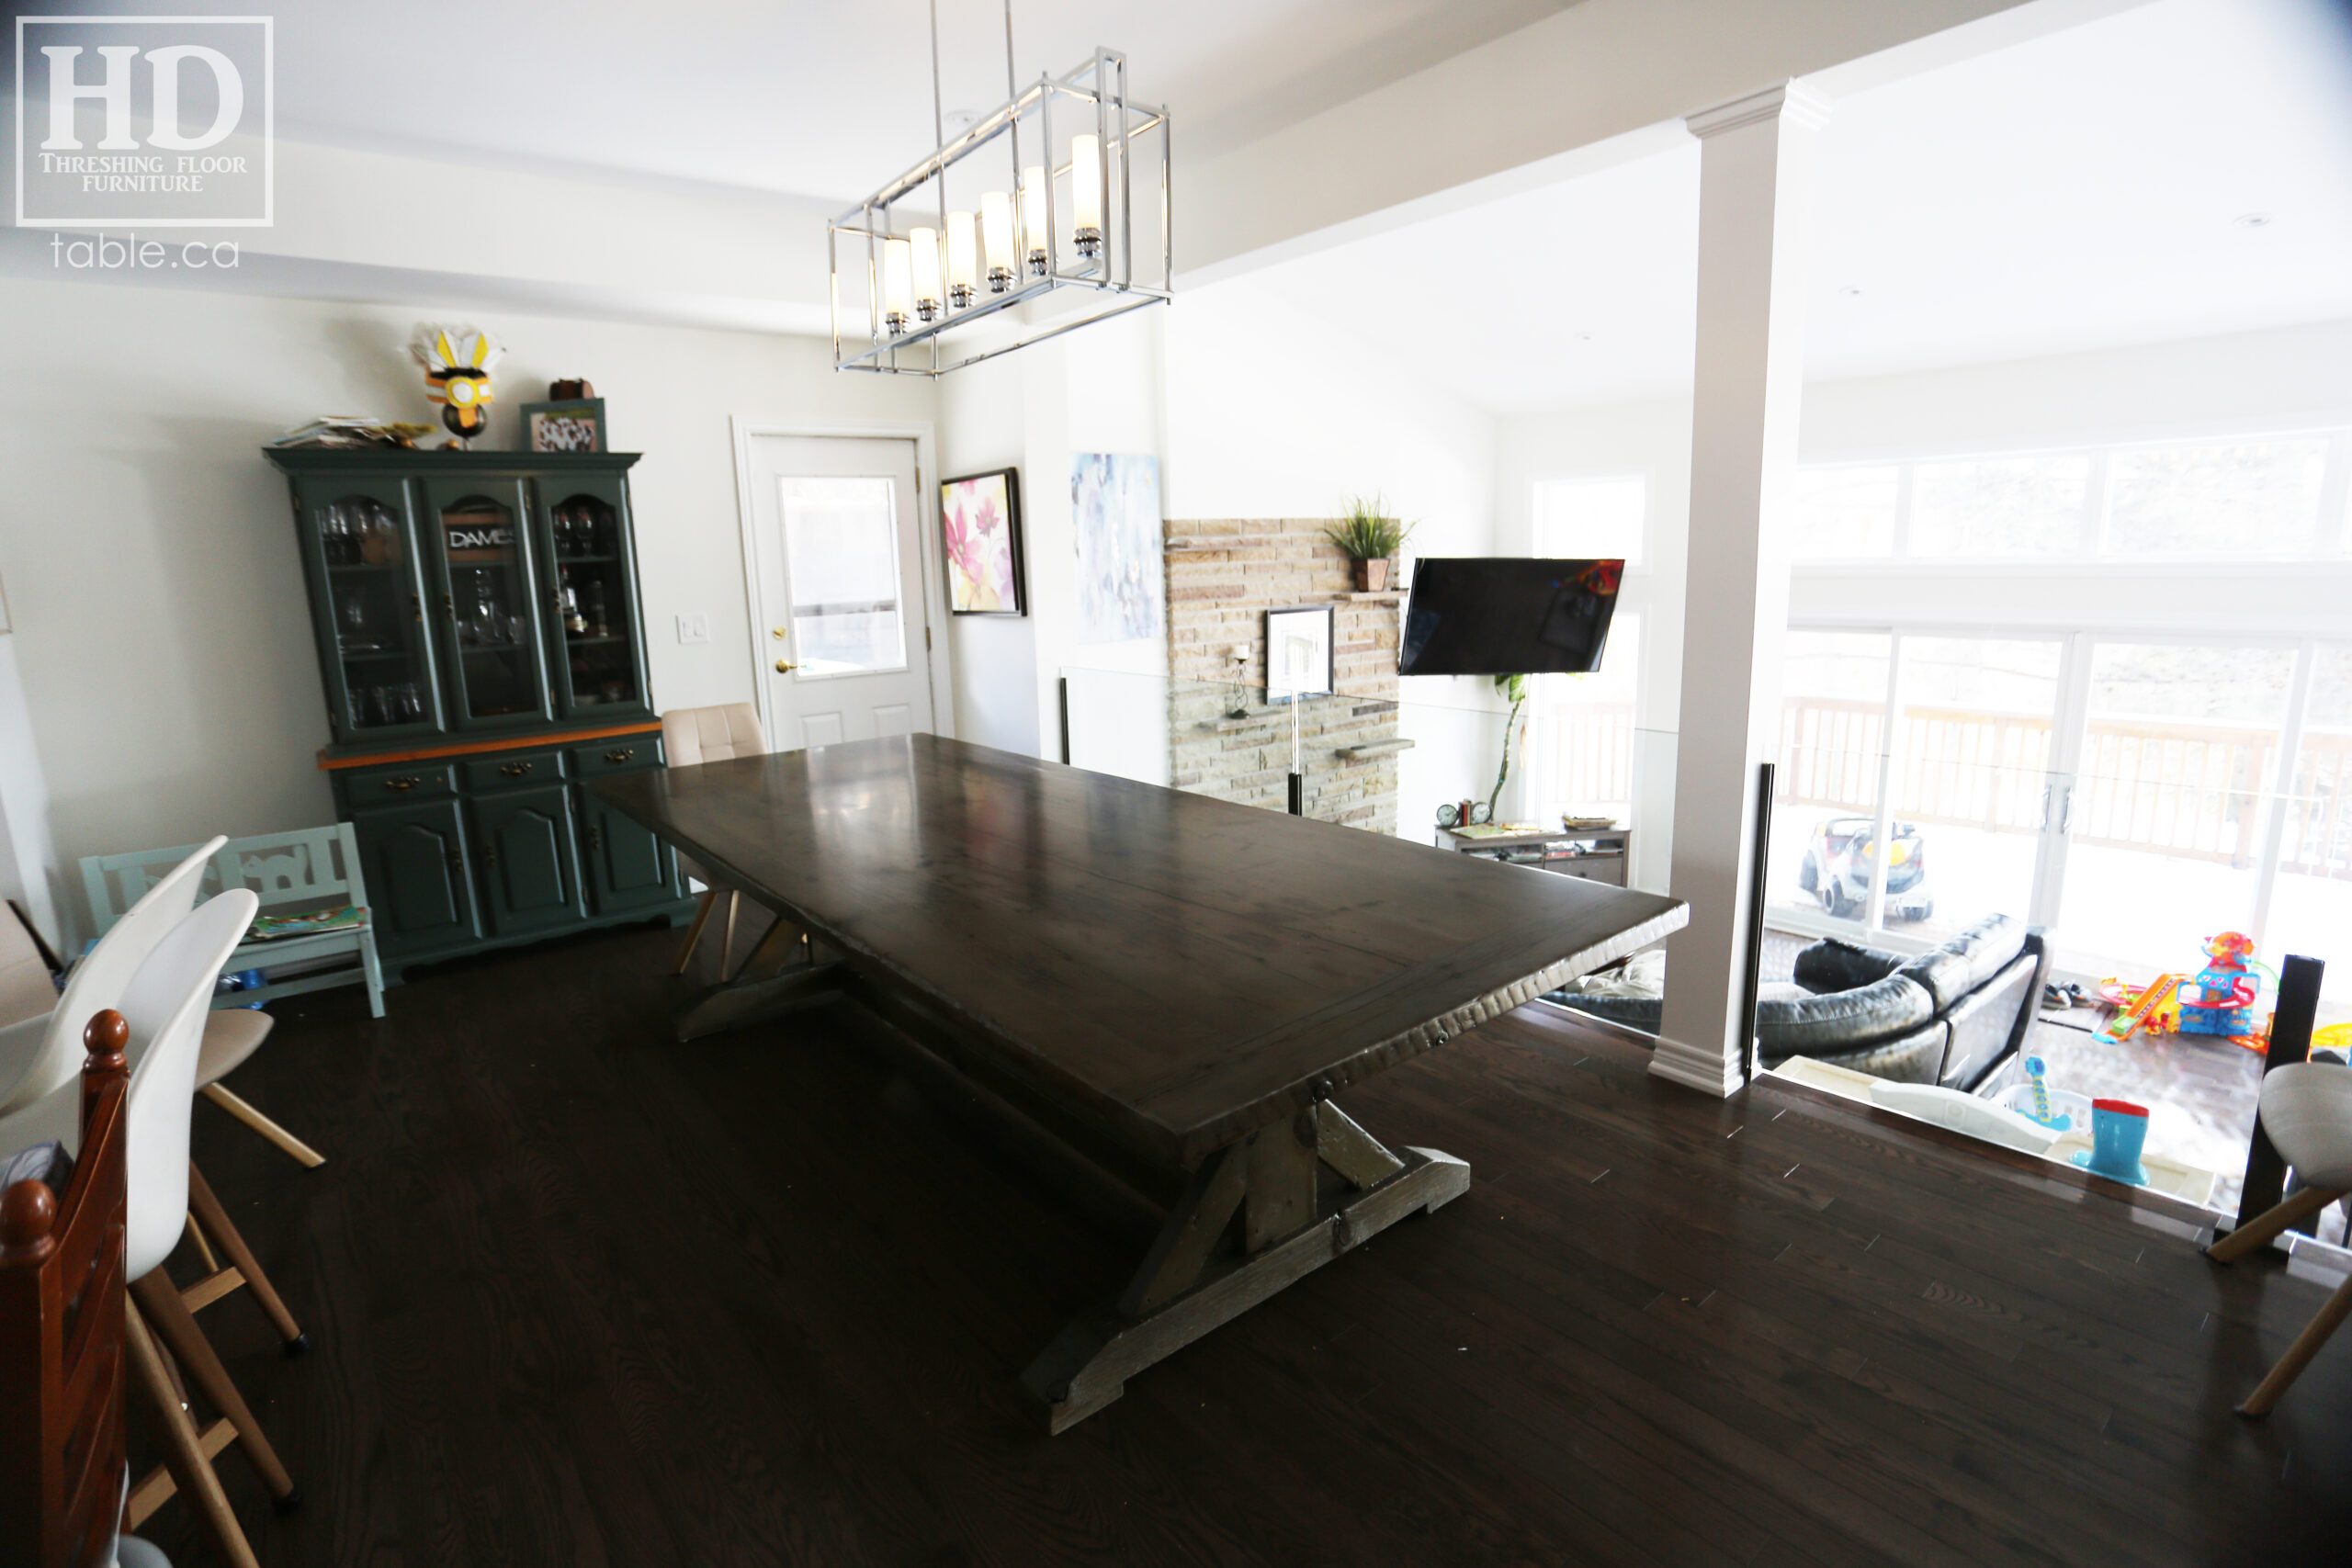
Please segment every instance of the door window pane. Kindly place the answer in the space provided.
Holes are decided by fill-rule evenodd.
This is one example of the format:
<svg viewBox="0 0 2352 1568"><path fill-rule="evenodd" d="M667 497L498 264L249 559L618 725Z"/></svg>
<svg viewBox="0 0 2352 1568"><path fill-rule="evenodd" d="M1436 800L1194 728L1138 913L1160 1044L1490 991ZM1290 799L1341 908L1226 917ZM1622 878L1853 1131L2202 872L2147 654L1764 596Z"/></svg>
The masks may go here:
<svg viewBox="0 0 2352 1568"><path fill-rule="evenodd" d="M2086 455L1973 458L1917 465L1910 537L1913 554L1987 558L2073 554L2083 548L2090 460Z"/></svg>
<svg viewBox="0 0 2352 1568"><path fill-rule="evenodd" d="M1796 559L1882 557L1893 553L1900 486L1900 469L1893 466L1826 467L1799 468L1792 499L1792 555Z"/></svg>
<svg viewBox="0 0 2352 1568"><path fill-rule="evenodd" d="M1838 877L1869 836L1877 807L1884 750L1884 720L1893 640L1884 633L1791 631L1783 663L1783 713L1767 895L1772 905L1858 918L1860 910Z"/></svg>
<svg viewBox="0 0 2352 1568"><path fill-rule="evenodd" d="M2022 922L2030 918L2064 648L2057 641L1905 636L1901 640L1902 718L1891 783L1890 846L1886 853L1884 919L1889 926L1907 926L1921 937L1939 941L1991 914L2004 914ZM1880 859L1873 845L1862 857L1860 882L1866 892Z"/></svg>
<svg viewBox="0 0 2352 1568"><path fill-rule="evenodd" d="M2283 814L2279 865L2260 957L2275 965L2287 953L2301 953L2329 964L2323 981L2328 1021L2352 1012L2352 646L2334 646L2317 650L2301 739Z"/></svg>
<svg viewBox="0 0 2352 1568"><path fill-rule="evenodd" d="M2262 850L2262 794L2278 766L2276 751L2294 665L2290 649L2102 642L2094 651L2084 750L2072 806L2061 942L2075 966L2136 978L2198 966L2203 941L2218 932L2250 929Z"/></svg>
<svg viewBox="0 0 2352 1568"><path fill-rule="evenodd" d="M1646 513L1646 479L1639 477L1542 481L1534 489L1537 553L1551 558L1623 558L1630 571L1643 567Z"/></svg>
<svg viewBox="0 0 2352 1568"><path fill-rule="evenodd" d="M786 565L792 612L791 655L802 678L904 669L907 661L899 593L900 580L893 485L888 478L786 478L779 480Z"/></svg>
<svg viewBox="0 0 2352 1568"><path fill-rule="evenodd" d="M2110 464L2110 502L2104 549L2108 554L2167 558L2308 552L2316 542L2328 443L2314 438L2160 448L2118 453Z"/></svg>

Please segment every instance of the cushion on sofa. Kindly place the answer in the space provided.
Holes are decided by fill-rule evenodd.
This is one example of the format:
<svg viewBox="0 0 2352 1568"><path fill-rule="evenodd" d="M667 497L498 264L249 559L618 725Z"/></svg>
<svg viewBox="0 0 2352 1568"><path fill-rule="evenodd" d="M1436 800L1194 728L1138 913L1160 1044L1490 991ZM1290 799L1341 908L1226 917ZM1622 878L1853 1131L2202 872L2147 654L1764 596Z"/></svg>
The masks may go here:
<svg viewBox="0 0 2352 1568"><path fill-rule="evenodd" d="M1979 988L2005 970L2024 949L2029 934L2026 925L2007 916L1996 914L1980 921L1944 945L1966 957L1970 970L1970 989Z"/></svg>
<svg viewBox="0 0 2352 1568"><path fill-rule="evenodd" d="M1851 1052L1761 1052L1766 1066L1776 1066L1792 1055L1800 1055L1887 1081L1928 1084L1937 1083L1947 1048L1948 1026L1942 1020L1934 1020L1917 1029Z"/></svg>
<svg viewBox="0 0 2352 1568"><path fill-rule="evenodd" d="M1815 995L1792 990L1759 998L1757 1026L1758 1040L1768 1054L1831 1057L1918 1030L1934 1017L1933 1000L1921 987L1902 976L1892 976L1875 984L1843 992ZM1663 1004L1656 998L1553 994L1552 999L1581 1011L1655 1035L1659 1030Z"/></svg>
<svg viewBox="0 0 2352 1568"><path fill-rule="evenodd" d="M1798 954L1792 968L1794 983L1814 993L1846 991L1871 984L1894 972L1905 962L1901 954L1830 938L1813 943Z"/></svg>
<svg viewBox="0 0 2352 1568"><path fill-rule="evenodd" d="M1942 947L1905 962L1896 973L1915 981L1930 995L1936 1012L1945 1011L1966 995L1972 984L1969 961L1965 955Z"/></svg>

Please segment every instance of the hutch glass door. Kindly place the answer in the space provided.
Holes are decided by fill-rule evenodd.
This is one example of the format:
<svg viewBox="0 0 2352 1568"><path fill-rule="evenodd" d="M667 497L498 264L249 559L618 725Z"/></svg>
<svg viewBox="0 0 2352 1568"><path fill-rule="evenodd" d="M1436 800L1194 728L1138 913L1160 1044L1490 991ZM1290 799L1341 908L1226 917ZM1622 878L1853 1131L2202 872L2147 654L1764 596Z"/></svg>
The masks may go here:
<svg viewBox="0 0 2352 1568"><path fill-rule="evenodd" d="M648 710L632 550L624 493L618 482L602 476L555 475L541 478L543 558L553 564L554 581L548 599L555 623L548 638L555 668L554 698L562 716L629 716Z"/></svg>
<svg viewBox="0 0 2352 1568"><path fill-rule="evenodd" d="M445 482L427 486L444 578L442 637L450 650L449 694L458 727L494 728L551 717L544 677L535 573L520 526L522 481L503 479L473 490Z"/></svg>
<svg viewBox="0 0 2352 1568"><path fill-rule="evenodd" d="M405 485L389 476L380 482L342 480L332 491L305 497L310 527L305 541L324 592L318 596L319 636L326 650L334 729L339 742L435 730L441 720L433 657L423 617L424 589L413 541Z"/></svg>

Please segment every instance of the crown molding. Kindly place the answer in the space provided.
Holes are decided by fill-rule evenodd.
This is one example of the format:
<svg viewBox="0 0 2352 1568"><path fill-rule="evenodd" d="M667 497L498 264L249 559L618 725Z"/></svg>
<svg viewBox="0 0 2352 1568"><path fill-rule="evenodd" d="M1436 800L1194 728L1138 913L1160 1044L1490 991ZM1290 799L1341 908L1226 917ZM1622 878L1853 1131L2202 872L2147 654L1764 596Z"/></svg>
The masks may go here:
<svg viewBox="0 0 2352 1568"><path fill-rule="evenodd" d="M1702 110L1685 118L1685 124L1693 135L1702 140L1771 119L1783 118L1806 129L1817 129L1826 122L1833 107L1831 100L1794 79Z"/></svg>

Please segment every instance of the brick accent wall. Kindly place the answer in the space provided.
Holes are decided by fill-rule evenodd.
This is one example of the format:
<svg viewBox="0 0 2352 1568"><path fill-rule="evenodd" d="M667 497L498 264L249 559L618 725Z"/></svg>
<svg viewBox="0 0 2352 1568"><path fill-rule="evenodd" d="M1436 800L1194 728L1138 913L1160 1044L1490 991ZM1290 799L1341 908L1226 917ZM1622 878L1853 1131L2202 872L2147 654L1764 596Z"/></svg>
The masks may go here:
<svg viewBox="0 0 2352 1568"><path fill-rule="evenodd" d="M1265 704L1264 613L1269 609L1327 604L1334 605L1336 698L1310 700L1301 716L1306 812L1315 818L1393 835L1397 831L1399 683L1396 665L1401 606L1396 600L1353 600L1349 562L1323 536L1325 519L1170 520L1164 526L1170 675L1168 719L1171 785L1272 810L1284 809L1291 750L1290 706ZM1234 719L1232 646L1247 643L1252 653L1242 679L1247 712ZM1374 755L1347 760L1340 749L1392 743Z"/></svg>

